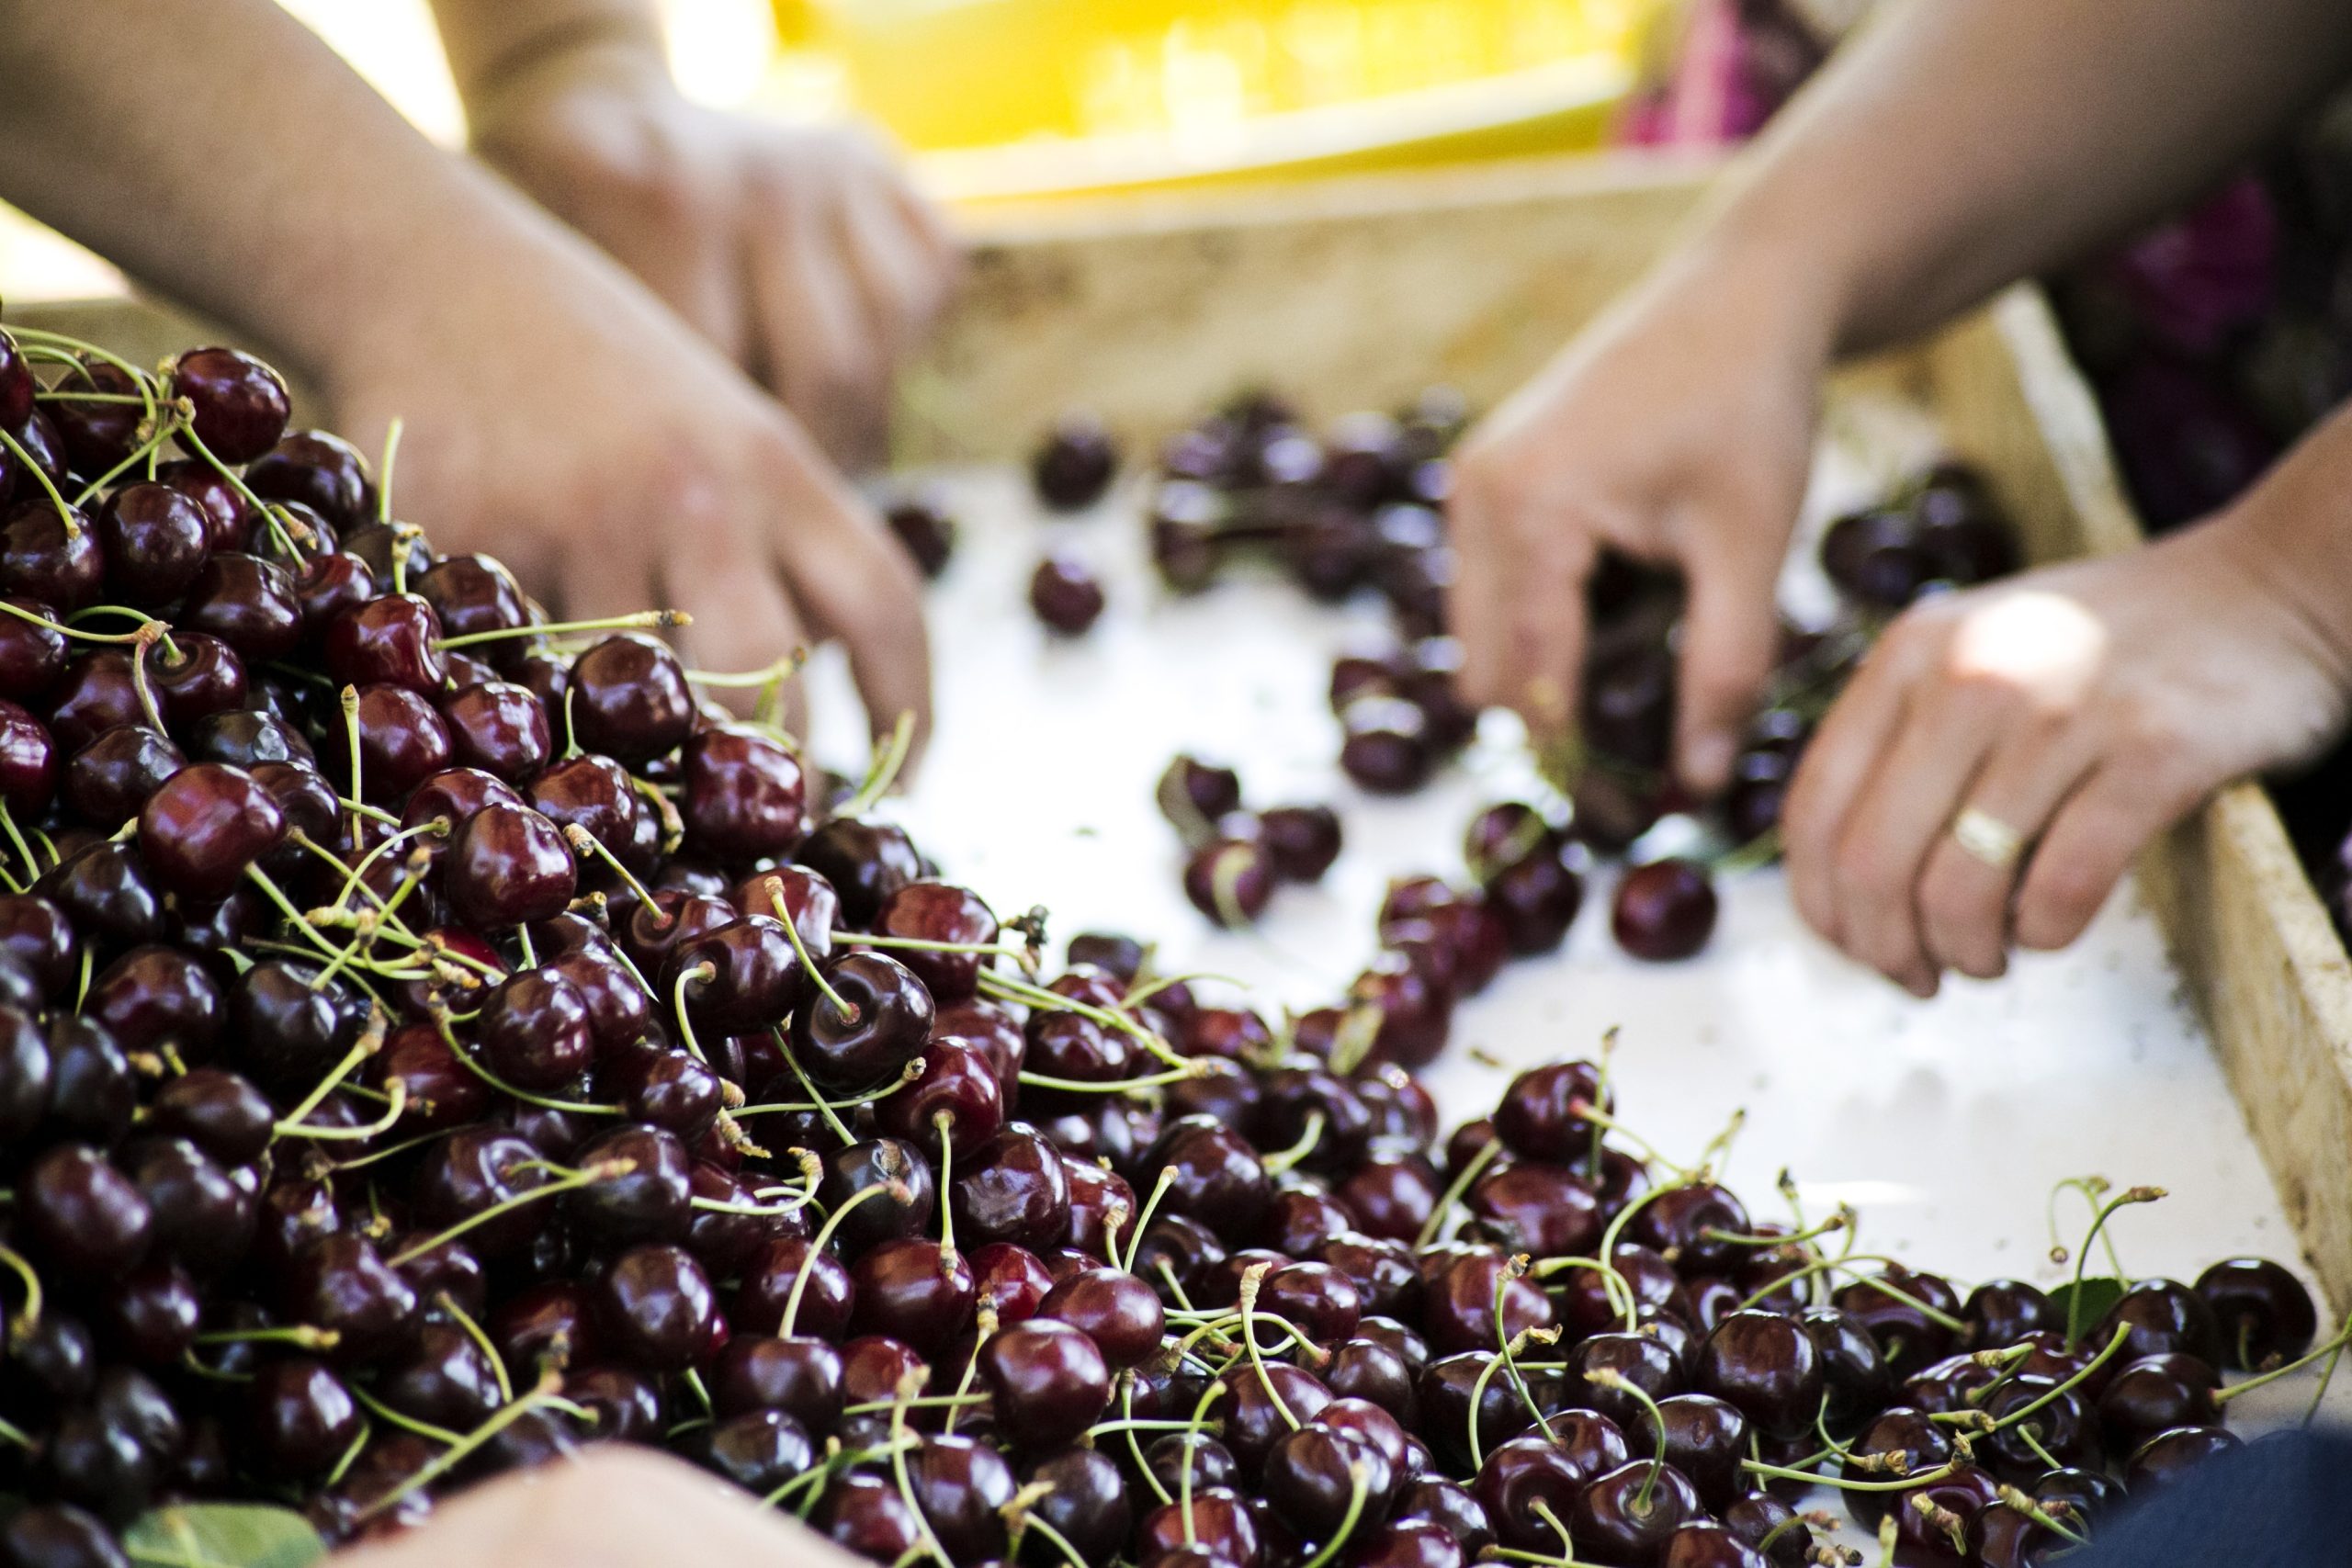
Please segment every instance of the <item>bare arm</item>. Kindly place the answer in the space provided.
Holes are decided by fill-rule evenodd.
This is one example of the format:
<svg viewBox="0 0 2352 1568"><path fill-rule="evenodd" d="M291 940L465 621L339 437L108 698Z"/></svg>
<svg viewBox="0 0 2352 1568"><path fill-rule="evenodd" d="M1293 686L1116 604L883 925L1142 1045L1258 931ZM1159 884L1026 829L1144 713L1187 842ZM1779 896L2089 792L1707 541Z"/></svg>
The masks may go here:
<svg viewBox="0 0 2352 1568"><path fill-rule="evenodd" d="M846 641L874 717L886 728L902 709L928 717L927 659L913 575L877 523L828 469L800 428L619 268L476 166L430 146L309 33L267 0L80 0L0 10L0 193L175 297L251 334L325 391L352 436L370 446L395 414L409 423L398 500L447 548L496 550L561 610L584 616L668 603L695 615L687 651L708 665L764 665L809 634Z"/></svg>

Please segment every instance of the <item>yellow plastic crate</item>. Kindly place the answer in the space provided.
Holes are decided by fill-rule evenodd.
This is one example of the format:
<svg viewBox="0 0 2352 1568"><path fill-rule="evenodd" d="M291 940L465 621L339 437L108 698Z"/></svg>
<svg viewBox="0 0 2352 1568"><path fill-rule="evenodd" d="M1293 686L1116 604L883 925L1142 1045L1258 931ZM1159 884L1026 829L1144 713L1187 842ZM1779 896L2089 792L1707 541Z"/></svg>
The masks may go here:
<svg viewBox="0 0 2352 1568"><path fill-rule="evenodd" d="M1661 0L775 0L786 39L839 60L854 102L912 148L933 187L965 200L1181 184L1217 183L1596 147L1633 82L1640 39Z"/></svg>

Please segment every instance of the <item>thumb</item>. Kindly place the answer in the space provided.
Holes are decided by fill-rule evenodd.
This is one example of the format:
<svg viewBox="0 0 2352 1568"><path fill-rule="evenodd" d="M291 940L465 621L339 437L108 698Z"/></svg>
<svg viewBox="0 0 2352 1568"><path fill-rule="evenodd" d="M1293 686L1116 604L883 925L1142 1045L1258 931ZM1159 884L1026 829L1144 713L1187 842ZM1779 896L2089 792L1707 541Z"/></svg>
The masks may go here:
<svg viewBox="0 0 2352 1568"><path fill-rule="evenodd" d="M1742 728L1747 723L1774 663L1780 635L1775 603L1777 561L1751 549L1690 561L1688 605L1680 631L1676 753L1677 773L1685 785L1703 796L1717 794L1728 782Z"/></svg>

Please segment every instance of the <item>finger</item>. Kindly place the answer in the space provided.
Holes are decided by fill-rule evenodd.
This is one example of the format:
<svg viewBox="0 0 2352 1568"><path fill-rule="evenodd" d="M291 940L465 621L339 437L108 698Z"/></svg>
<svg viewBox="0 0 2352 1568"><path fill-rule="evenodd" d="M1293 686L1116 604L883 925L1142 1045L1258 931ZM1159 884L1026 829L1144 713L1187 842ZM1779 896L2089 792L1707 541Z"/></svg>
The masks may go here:
<svg viewBox="0 0 2352 1568"><path fill-rule="evenodd" d="M1782 815L1783 851L1792 900L1806 921L1832 944L1844 945L1833 863L1852 806L1901 724L1911 686L1925 670L1927 652L1900 623L1882 637L1806 746L1790 786Z"/></svg>
<svg viewBox="0 0 2352 1568"><path fill-rule="evenodd" d="M778 208L778 216L761 226L768 240L756 247L750 263L762 377L835 460L853 472L876 465L885 452L887 357L868 325L866 310L834 245L832 224L813 207L797 203Z"/></svg>
<svg viewBox="0 0 2352 1568"><path fill-rule="evenodd" d="M1920 882L1918 906L1928 957L1977 979L1994 978L2005 972L2012 905L2022 866L1996 867L1962 848L1949 828L1938 840ZM2081 784L2097 758L2087 726L2030 713L2016 719L1996 741L1961 809L1980 811L2030 843L2041 837L2062 803Z"/></svg>
<svg viewBox="0 0 2352 1568"><path fill-rule="evenodd" d="M1774 602L1778 564L1744 550L1733 555L1698 554L1686 562L1690 580L1688 613L1683 616L1678 684L1677 768L1685 784L1703 796L1714 795L1728 783L1740 730L1753 716L1758 698L1770 672L1781 637ZM1741 530L1742 538L1758 531Z"/></svg>
<svg viewBox="0 0 2352 1568"><path fill-rule="evenodd" d="M2194 807L2204 793L2152 774L2152 770L2110 760L2093 772L2059 808L2027 864L2017 901L2013 928L2019 947L2051 951L2070 944L2089 925L2143 847Z"/></svg>
<svg viewBox="0 0 2352 1568"><path fill-rule="evenodd" d="M736 514L693 531L690 545L663 558L665 601L691 617L674 639L690 668L733 673L766 668L807 643L804 623L747 514ZM805 734L805 716L797 692L786 691L786 728ZM739 701L756 693L737 693Z"/></svg>
<svg viewBox="0 0 2352 1568"><path fill-rule="evenodd" d="M838 210L842 249L852 261L851 272L864 299L869 319L895 362L904 358L918 345L945 304L947 274L929 253L921 238L907 226L899 205L876 193L863 189L851 191Z"/></svg>
<svg viewBox="0 0 2352 1568"><path fill-rule="evenodd" d="M1913 693L1904 716L1849 807L1830 863L1837 920L1845 950L1921 997L1933 994L1940 966L1928 953L1919 917L1919 886L1929 856L1949 832L1951 823L2009 712L2009 694L1989 682L1958 682Z"/></svg>
<svg viewBox="0 0 2352 1568"><path fill-rule="evenodd" d="M919 579L909 558L869 509L843 488L803 465L780 486L786 500L771 512L770 546L814 632L841 639L876 736L887 734L905 714L912 716L914 744L909 755L909 775L929 736L933 716L930 655Z"/></svg>

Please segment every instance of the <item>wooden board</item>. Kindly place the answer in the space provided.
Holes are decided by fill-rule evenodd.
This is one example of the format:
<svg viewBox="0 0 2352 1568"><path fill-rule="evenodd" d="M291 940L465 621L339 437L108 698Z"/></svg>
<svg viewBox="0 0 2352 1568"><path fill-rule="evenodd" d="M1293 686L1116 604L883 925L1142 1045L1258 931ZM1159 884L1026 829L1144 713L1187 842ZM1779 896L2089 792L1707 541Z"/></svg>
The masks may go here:
<svg viewBox="0 0 2352 1568"><path fill-rule="evenodd" d="M967 301L929 360L909 378L901 455L910 462L1014 458L1050 419L1082 402L1134 443L1149 443L1218 398L1253 381L1277 387L1316 416L1391 403L1440 378L1487 404L1523 379L1668 244L1702 198L1706 171L1683 161L1583 159L1227 196L1140 197L995 212L984 220ZM2140 873L2304 1247L2340 1309L2352 1296L2352 967L2262 791L2239 785L2149 852ZM2128 548L2139 538L2087 390L2068 364L2040 295L2019 289L1933 340L1849 373L1897 386L1935 408L1959 453L1984 466L2038 560ZM135 303L110 301L11 310L16 318L83 333L145 360L183 346L204 330Z"/></svg>

